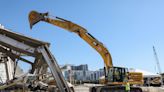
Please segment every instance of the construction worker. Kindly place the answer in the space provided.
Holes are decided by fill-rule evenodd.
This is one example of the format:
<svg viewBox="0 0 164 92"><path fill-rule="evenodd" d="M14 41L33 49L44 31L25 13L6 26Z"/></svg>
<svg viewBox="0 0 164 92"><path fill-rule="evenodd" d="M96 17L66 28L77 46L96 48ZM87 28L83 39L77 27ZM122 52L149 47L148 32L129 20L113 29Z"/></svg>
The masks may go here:
<svg viewBox="0 0 164 92"><path fill-rule="evenodd" d="M126 92L130 92L130 85L128 81L125 86L125 88Z"/></svg>

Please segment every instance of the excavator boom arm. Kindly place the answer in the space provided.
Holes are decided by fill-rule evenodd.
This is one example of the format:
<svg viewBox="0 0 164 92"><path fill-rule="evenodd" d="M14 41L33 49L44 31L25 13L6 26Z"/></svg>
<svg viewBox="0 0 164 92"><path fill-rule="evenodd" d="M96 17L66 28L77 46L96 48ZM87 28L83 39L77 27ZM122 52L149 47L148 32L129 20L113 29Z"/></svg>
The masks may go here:
<svg viewBox="0 0 164 92"><path fill-rule="evenodd" d="M67 30L71 32L73 32L77 34L84 40L92 47L101 55L103 59L105 64L106 70L108 70L108 68L113 67L111 55L110 54L106 47L100 42L90 34L88 33L86 29L76 24L64 19L57 17L55 18L57 19L52 19L48 17L48 13L39 13L35 11L31 11L33 12L30 12L29 17L30 26L32 29L32 26L40 21L43 21L54 25L62 28Z"/></svg>

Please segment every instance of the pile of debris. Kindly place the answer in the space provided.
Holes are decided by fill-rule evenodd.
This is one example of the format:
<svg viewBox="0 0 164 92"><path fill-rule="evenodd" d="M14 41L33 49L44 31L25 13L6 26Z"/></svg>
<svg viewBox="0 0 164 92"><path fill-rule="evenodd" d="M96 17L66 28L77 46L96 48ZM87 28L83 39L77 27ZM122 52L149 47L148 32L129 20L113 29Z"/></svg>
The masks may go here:
<svg viewBox="0 0 164 92"><path fill-rule="evenodd" d="M5 27L1 27L0 30L0 54L1 56L0 61L0 65L5 67L1 67L1 68L5 68L5 73L4 75L6 79L2 78L0 78L1 80L0 87L0 91L13 91L17 92L19 90L26 91L30 90L31 91L44 90L42 91L60 90L61 92L65 92L65 89L62 88L70 89L69 88L67 82L65 81L60 69L54 57L51 53L49 49L49 43L30 38L23 35L18 34L10 31L9 30L4 28ZM29 71L26 73L22 74L21 70L19 69L18 62L24 62L30 65L31 67L30 71ZM32 57L36 59L33 61L23 58L24 57ZM48 73L48 67L51 72L52 73ZM11 66L12 64L12 68Z"/></svg>

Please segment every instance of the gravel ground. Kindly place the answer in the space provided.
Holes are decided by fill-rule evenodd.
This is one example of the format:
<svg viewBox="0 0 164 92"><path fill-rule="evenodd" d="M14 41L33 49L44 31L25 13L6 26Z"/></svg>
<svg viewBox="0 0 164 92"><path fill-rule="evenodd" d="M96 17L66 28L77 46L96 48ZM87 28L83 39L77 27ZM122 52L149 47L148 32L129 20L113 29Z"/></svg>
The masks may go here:
<svg viewBox="0 0 164 92"><path fill-rule="evenodd" d="M89 87L87 87L83 85L78 85L80 86L75 86L75 92L89 92Z"/></svg>
<svg viewBox="0 0 164 92"><path fill-rule="evenodd" d="M164 92L164 87L141 87L143 91L144 92Z"/></svg>
<svg viewBox="0 0 164 92"><path fill-rule="evenodd" d="M164 87L141 87L143 91L144 92L164 92ZM78 85L80 86L75 86L75 92L89 92L89 87L82 85Z"/></svg>

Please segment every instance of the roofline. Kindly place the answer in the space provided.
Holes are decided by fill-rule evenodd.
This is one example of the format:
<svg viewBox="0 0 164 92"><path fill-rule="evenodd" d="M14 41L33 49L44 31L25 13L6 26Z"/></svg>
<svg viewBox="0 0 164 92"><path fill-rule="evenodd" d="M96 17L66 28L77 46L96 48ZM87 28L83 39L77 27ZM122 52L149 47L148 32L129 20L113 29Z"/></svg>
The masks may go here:
<svg viewBox="0 0 164 92"><path fill-rule="evenodd" d="M1 28L0 29L0 34L5 35L12 38L22 42L28 43L26 44L31 45L35 47L36 46L45 45L50 46L50 43L38 40L30 37L26 36L25 35L10 31L9 29Z"/></svg>

